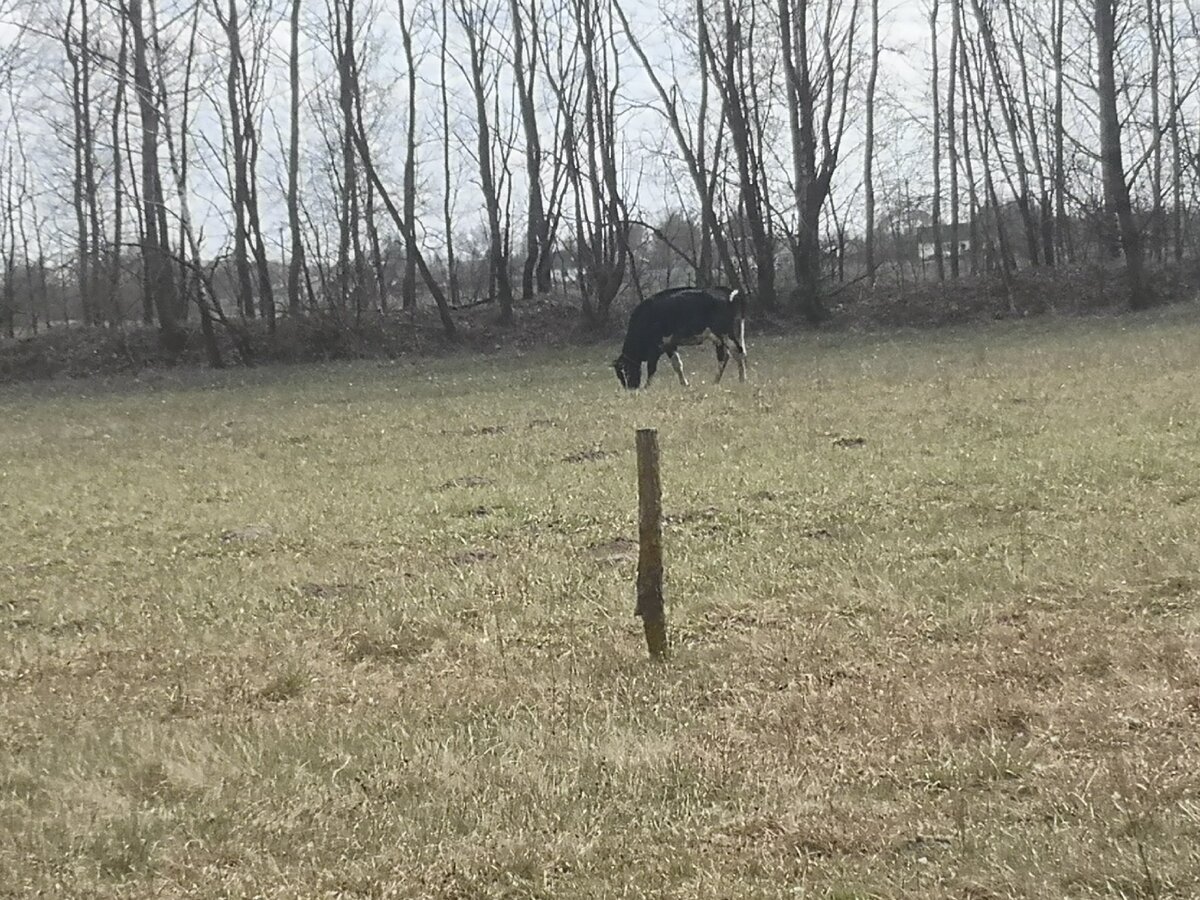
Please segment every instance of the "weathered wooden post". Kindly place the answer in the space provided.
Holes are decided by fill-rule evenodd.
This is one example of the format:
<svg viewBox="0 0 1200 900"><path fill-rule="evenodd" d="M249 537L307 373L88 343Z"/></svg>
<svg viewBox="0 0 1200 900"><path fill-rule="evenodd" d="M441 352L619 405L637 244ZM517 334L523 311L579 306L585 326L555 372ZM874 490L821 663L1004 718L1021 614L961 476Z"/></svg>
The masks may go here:
<svg viewBox="0 0 1200 900"><path fill-rule="evenodd" d="M661 483L659 468L659 450L656 429L638 429L636 435L639 511L639 550L636 615L641 616L650 656L657 659L664 656L667 649L667 638L662 587L663 576Z"/></svg>

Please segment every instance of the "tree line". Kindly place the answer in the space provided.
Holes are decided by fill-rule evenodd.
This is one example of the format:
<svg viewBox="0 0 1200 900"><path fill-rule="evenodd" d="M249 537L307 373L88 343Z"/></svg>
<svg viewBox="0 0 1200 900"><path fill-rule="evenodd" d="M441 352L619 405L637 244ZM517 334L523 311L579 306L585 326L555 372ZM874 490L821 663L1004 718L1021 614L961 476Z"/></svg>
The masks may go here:
<svg viewBox="0 0 1200 900"><path fill-rule="evenodd" d="M0 82L5 114L0 166L0 327L10 336L60 319L110 327L137 318L177 343L194 317L215 354L216 332L258 318L272 331L279 316L332 315L349 322L429 303L452 335L455 308L481 299L495 303L501 323L514 322L522 303L566 285L589 322L603 321L622 290L668 280L739 285L766 308L790 307L820 322L829 279L890 280L912 270L943 281L986 272L1008 283L1016 269L1121 259L1133 308L1154 302L1154 267L1196 254L1200 179L1200 27L1193 0L931 0L885 9L875 0L663 0L656 8L615 0L0 0Z"/></svg>

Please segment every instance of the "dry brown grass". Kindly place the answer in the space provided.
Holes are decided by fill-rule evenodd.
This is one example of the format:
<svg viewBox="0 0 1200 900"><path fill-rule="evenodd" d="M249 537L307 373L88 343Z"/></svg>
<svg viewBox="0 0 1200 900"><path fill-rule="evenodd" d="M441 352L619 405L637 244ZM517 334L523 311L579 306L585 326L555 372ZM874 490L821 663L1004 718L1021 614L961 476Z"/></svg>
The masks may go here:
<svg viewBox="0 0 1200 900"><path fill-rule="evenodd" d="M620 395L599 351L591 358L344 366L5 390L0 414L0 896L262 897L1192 898L1200 894L1200 526L1197 309L1192 305L1141 318L1025 324L897 338L834 336L752 344L752 384L712 387L709 354L690 353L691 390L664 379L638 398ZM632 609L634 515L633 428L656 424L663 448L672 660L650 665Z"/></svg>

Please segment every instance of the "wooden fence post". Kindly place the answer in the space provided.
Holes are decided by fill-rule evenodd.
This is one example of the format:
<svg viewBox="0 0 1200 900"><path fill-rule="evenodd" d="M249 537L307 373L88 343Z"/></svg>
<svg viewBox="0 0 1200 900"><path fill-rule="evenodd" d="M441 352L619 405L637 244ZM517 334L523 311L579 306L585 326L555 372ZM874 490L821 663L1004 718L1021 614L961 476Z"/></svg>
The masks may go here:
<svg viewBox="0 0 1200 900"><path fill-rule="evenodd" d="M663 576L661 487L657 433L656 429L638 429L636 435L639 506L639 555L637 579L637 603L634 614L641 617L650 655L656 659L664 656L667 649L667 636L662 587Z"/></svg>

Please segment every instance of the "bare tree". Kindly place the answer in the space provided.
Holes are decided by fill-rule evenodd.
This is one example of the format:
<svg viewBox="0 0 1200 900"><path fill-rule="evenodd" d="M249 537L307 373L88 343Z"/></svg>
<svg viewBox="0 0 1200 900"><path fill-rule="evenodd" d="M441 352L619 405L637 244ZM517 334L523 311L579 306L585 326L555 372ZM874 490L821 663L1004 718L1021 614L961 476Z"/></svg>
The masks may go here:
<svg viewBox="0 0 1200 900"><path fill-rule="evenodd" d="M183 336L177 321L178 292L174 277L166 229L162 227L165 217L165 209L158 157L160 129L159 95L151 75L150 58L153 34L148 35L143 18L142 0L123 0L123 8L128 19L134 59L134 83L138 100L141 124L142 193L143 213L141 244L144 270L144 290L151 299L161 332L169 347L181 346Z"/></svg>
<svg viewBox="0 0 1200 900"><path fill-rule="evenodd" d="M878 0L870 0L871 25L869 54L870 66L865 97L865 132L863 169L865 229L864 248L866 277L873 287L876 279L876 213L874 171L875 141L875 107L880 55L879 32L879 11Z"/></svg>
<svg viewBox="0 0 1200 900"><path fill-rule="evenodd" d="M116 81L111 120L111 134L113 210L113 233L109 263L107 298L108 316L111 323L119 322L125 313L120 307L123 237L124 193L122 150L122 122L126 114L126 86L128 78L128 21L126 16L118 14L119 46L114 75Z"/></svg>
<svg viewBox="0 0 1200 900"><path fill-rule="evenodd" d="M960 272L960 252L961 236L959 180L959 166L955 103L957 86L959 45L961 38L961 0L950 0L951 10L951 39L948 58L947 93L945 112L949 180L950 224L951 237L949 255L951 278L958 279Z"/></svg>
<svg viewBox="0 0 1200 900"><path fill-rule="evenodd" d="M1146 26L1149 40L1150 74L1148 85L1151 102L1151 145L1149 245L1152 258L1161 261L1165 248L1163 221L1163 158L1161 137L1163 130L1160 103L1160 92L1162 45L1162 17L1161 0L1145 0Z"/></svg>
<svg viewBox="0 0 1200 900"><path fill-rule="evenodd" d="M408 71L406 142L403 188L404 217L410 223L416 220L417 92L417 69L412 40L412 23L406 15L404 0L398 0L398 14L406 63ZM417 277L415 231L410 231L409 239L405 240L404 271L401 292L403 309L408 310L416 309L416 283Z"/></svg>
<svg viewBox="0 0 1200 900"><path fill-rule="evenodd" d="M1020 133L1021 127L1015 95L1002 62L991 17L980 0L972 0L979 33L995 93L993 99L1000 111L1008 133L1008 149L1012 156L1016 180L1015 197L1024 227L1027 250L1031 264L1036 265L1040 262L1040 234L1032 214L1028 164ZM998 164L1004 168L1006 177L1011 177L1004 158L1000 153L1001 145L993 138L993 144L996 149ZM984 91L985 74L981 65L977 89ZM993 132L988 117L989 133Z"/></svg>
<svg viewBox="0 0 1200 900"><path fill-rule="evenodd" d="M355 0L333 0L332 43L335 55L338 89L338 100L341 113L340 153L341 157L341 187L337 268L338 287L337 302L344 307L349 302L357 319L363 308L362 286L365 265L359 225L361 203L355 147L355 120L354 97L358 87L356 48Z"/></svg>
<svg viewBox="0 0 1200 900"><path fill-rule="evenodd" d="M286 197L290 238L290 250L287 287L289 311L294 315L299 314L301 306L301 277L305 264L305 251L301 225L299 191L300 78L299 37L302 0L292 0L290 16L289 73L289 139L287 163L287 190ZM310 290L309 301L311 306L312 299Z"/></svg>
<svg viewBox="0 0 1200 900"><path fill-rule="evenodd" d="M441 108L443 177L445 186L443 198L443 220L445 232L445 251L450 302L456 306L460 303L458 274L454 248L454 220L453 215L454 191L452 183L450 109L448 92L447 61L449 50L448 5L444 1L441 5L439 75Z"/></svg>
<svg viewBox="0 0 1200 900"><path fill-rule="evenodd" d="M1171 210L1173 259L1177 264L1183 259L1183 217L1184 213L1182 151L1183 147L1180 109L1181 105L1180 78L1177 57L1177 31L1176 18L1172 11L1167 20L1168 31L1166 43L1170 90L1169 103L1172 111L1169 124L1171 143L1171 183L1172 199Z"/></svg>
<svg viewBox="0 0 1200 900"><path fill-rule="evenodd" d="M1106 215L1116 219L1126 266L1130 307L1136 311L1152 305L1153 298L1145 278L1141 235L1133 213L1123 159L1121 124L1118 108L1117 91L1114 67L1115 63L1117 23L1117 0L1094 0L1094 21L1097 67L1097 98L1100 133L1100 150Z"/></svg>
<svg viewBox="0 0 1200 900"><path fill-rule="evenodd" d="M1038 108L1031 85L1031 73L1034 69L1034 60L1027 49L1032 44L1027 31L1043 27L1041 20L1029 25L1029 20L1035 13L1018 16L1017 6L1010 0L1005 0L1003 7L1005 13L1009 38L1020 84L1023 113L1017 109L1017 101L1014 96L1012 103L1014 114L1028 144L1028 159L1032 161L1033 174L1036 181L1036 198L1030 193L1030 205L1036 199L1038 208L1035 222L1032 208L1028 212L1029 220L1036 230L1035 246L1040 238L1041 259L1049 266L1055 263L1055 243L1053 223L1051 186L1046 174L1040 137L1037 124ZM1031 254L1031 262L1037 263L1037 257Z"/></svg>
<svg viewBox="0 0 1200 900"><path fill-rule="evenodd" d="M363 124L361 92L357 78L351 81L352 89L352 102L354 117L354 129L350 135L362 163L365 174L373 184L396 227L403 237L415 247L415 257L417 268L437 308L444 331L448 337L454 338L457 330L445 295L425 260L415 239L410 239L416 224L405 219L392 200L372 161L366 130Z"/></svg>
<svg viewBox="0 0 1200 900"><path fill-rule="evenodd" d="M0 323L7 338L15 337L16 298L15 293L16 251L17 219L20 214L13 190L16 167L14 163L13 151L10 146L6 155L3 171L0 175L0 192L3 196L3 216L0 220L0 287Z"/></svg>
<svg viewBox="0 0 1200 900"><path fill-rule="evenodd" d="M968 192L969 223L968 230L971 275L977 275L980 269L979 258L981 236L979 218L981 207L975 175L970 136L972 97L967 43L961 29L961 0L953 0L959 26L958 34L958 56L957 61L962 89L961 94L961 159Z"/></svg>
<svg viewBox="0 0 1200 900"><path fill-rule="evenodd" d="M530 299L536 292L546 294L550 288L551 239L542 188L542 153L534 91L539 54L536 46L538 35L536 9L538 0L530 0L530 36L534 43L533 51L527 51L525 13L519 0L510 0L511 20L513 35L513 73L516 84L525 141L526 170L529 196L527 212L526 257L523 265L521 293L524 299Z"/></svg>
<svg viewBox="0 0 1200 900"><path fill-rule="evenodd" d="M39 205L31 186L31 166L20 118L12 121L16 153L19 159L20 187L15 203L9 203L7 221L9 229L13 227L13 218L21 243L21 256L24 287L25 311L29 328L35 335L43 315L48 325L51 314L48 297L42 222L39 215ZM15 296L15 272L10 270L6 281L9 291L7 333L12 337L16 309ZM11 263L17 258L11 232L7 258ZM29 234L31 224L36 244L36 254L31 253ZM9 175L10 181L16 170L10 149ZM9 86L10 109L16 108L11 82ZM0 222L0 235L5 230Z"/></svg>
<svg viewBox="0 0 1200 900"><path fill-rule="evenodd" d="M850 100L850 86L856 60L854 49L858 26L859 0L827 3L817 33L818 46L811 48L807 0L778 0L780 40L787 90L792 150L793 191L797 214L797 231L792 260L800 307L810 321L818 322L827 315L819 294L821 212L828 198L834 174L840 162Z"/></svg>
<svg viewBox="0 0 1200 900"><path fill-rule="evenodd" d="M697 283L703 286L710 282L712 267L712 255L715 250L722 271L729 284L737 283L737 274L723 230L716 213L717 166L707 146L706 127L708 123L709 89L711 80L709 56L704 49L708 42L703 0L697 0L696 13L697 34L695 51L699 73L700 95L695 110L695 132L691 134L686 124L688 116L676 84L669 90L645 52L619 0L613 0L613 7L622 24L626 37L654 87L679 152L683 159L700 207L701 238L699 252L695 265Z"/></svg>
<svg viewBox="0 0 1200 900"><path fill-rule="evenodd" d="M561 41L554 71L546 72L561 111L562 132L559 141L566 158L567 173L574 193L574 249L584 316L590 323L604 323L628 271L630 222L619 179L620 170L616 99L620 86L620 72L611 7L606 9L598 0L569 0L571 39Z"/></svg>
<svg viewBox="0 0 1200 900"><path fill-rule="evenodd" d="M754 271L756 299L769 309L776 305L776 243L773 221L768 213L769 197L763 149L760 139L763 133L756 118L767 111L755 101L757 97L754 67L757 60L755 7L740 0L722 0L721 17L724 38L719 51L708 30L704 31L705 51L726 112L729 136L737 162L739 224L749 238ZM816 301L815 290L810 296L801 287L803 303L811 296ZM786 10L790 0L781 0L781 11ZM798 196L801 190L798 179L793 186ZM781 24L781 30L790 33L790 27Z"/></svg>
<svg viewBox="0 0 1200 900"><path fill-rule="evenodd" d="M1054 0L1052 31L1053 37L1052 55L1054 72L1053 126L1054 138L1052 186L1056 224L1057 256L1061 257L1065 253L1068 260L1073 257L1066 203L1067 191L1065 161L1064 88L1064 37L1066 13L1066 0Z"/></svg>
<svg viewBox="0 0 1200 900"><path fill-rule="evenodd" d="M984 50L977 44L965 39L964 48L970 45L975 57L973 66L969 60L964 64L963 73L964 87L972 87L970 110L976 133L976 144L980 153L980 159L987 204L992 213L992 221L995 233L995 247L998 253L996 268L1000 273L1010 305L1012 304L1012 271L1016 266L1009 244L1007 231L990 160L993 149L999 146L988 110L990 98L986 87Z"/></svg>
<svg viewBox="0 0 1200 900"><path fill-rule="evenodd" d="M264 237L260 220L256 169L259 150L257 118L260 95L261 61L258 50L249 62L243 50L243 12L252 31L252 47L261 47L265 42L264 22L255 23L254 16L263 12L257 0L212 0L214 13L225 35L229 56L226 73L226 96L230 121L230 137L233 172L231 198L234 213L233 258L238 284L239 307L247 318L259 314L267 321L270 331L275 328L275 306ZM251 272L250 255L254 257L256 277ZM256 311L255 299L256 287L258 304Z"/></svg>
<svg viewBox="0 0 1200 900"><path fill-rule="evenodd" d="M69 0L64 20L62 43L71 71L71 100L73 124L73 153L74 157L73 202L76 217L77 235L76 274L83 319L86 324L94 324L99 318L94 311L95 275L99 265L99 218L95 169L95 130L93 121L91 92L93 63L91 30L88 0L78 0L78 33L75 29L76 0Z"/></svg>
<svg viewBox="0 0 1200 900"><path fill-rule="evenodd" d="M941 188L941 123L938 36L937 24L939 7L938 0L932 0L929 16L930 32L932 125L932 177L931 222L933 233L937 277L939 281L944 281L945 273L941 224L942 193Z"/></svg>
<svg viewBox="0 0 1200 900"><path fill-rule="evenodd" d="M477 162L489 233L488 256L491 281L495 286L500 308L499 322L506 325L514 323L513 296L508 256L505 246L505 223L501 211L501 195L493 164L493 126L488 113L489 100L497 89L495 73L488 70L488 55L492 49L489 43L495 31L496 6L490 3L480 4L470 0L453 0L452 8L467 40L468 58L464 71L469 81L474 98L477 136Z"/></svg>

